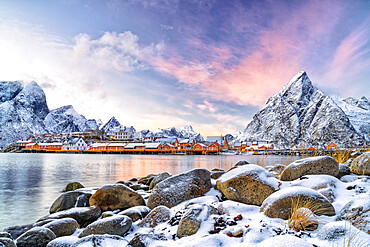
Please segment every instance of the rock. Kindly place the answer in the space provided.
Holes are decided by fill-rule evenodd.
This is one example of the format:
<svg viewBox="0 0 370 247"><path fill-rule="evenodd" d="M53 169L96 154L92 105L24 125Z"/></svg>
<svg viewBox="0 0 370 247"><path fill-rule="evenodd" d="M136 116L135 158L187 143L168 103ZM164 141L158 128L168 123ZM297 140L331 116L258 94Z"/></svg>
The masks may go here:
<svg viewBox="0 0 370 247"><path fill-rule="evenodd" d="M29 246L36 247L44 247L51 241L56 238L55 234L50 230L48 228L40 227L35 227L31 229L24 233L16 239L16 243L17 247L31 247Z"/></svg>
<svg viewBox="0 0 370 247"><path fill-rule="evenodd" d="M100 217L101 213L101 211L100 207L94 206L90 207L84 207L72 208L64 211L60 211L42 218L40 221L42 220L53 219L72 218L76 220L82 227L86 226Z"/></svg>
<svg viewBox="0 0 370 247"><path fill-rule="evenodd" d="M128 181L133 182L137 182L139 180L136 178L132 178Z"/></svg>
<svg viewBox="0 0 370 247"><path fill-rule="evenodd" d="M239 161L234 165L235 168L241 166L245 166L243 165L251 164L247 161L243 160Z"/></svg>
<svg viewBox="0 0 370 247"><path fill-rule="evenodd" d="M127 240L126 240L122 237L115 235L111 235L105 234L107 235L92 235L82 238L70 246L73 247L126 247L127 245Z"/></svg>
<svg viewBox="0 0 370 247"><path fill-rule="evenodd" d="M349 167L351 167L352 161L353 163L354 158L350 158L345 162L345 166L346 165Z"/></svg>
<svg viewBox="0 0 370 247"><path fill-rule="evenodd" d="M369 234L364 233L355 227L351 226L351 223L347 221L341 221L337 222L332 222L328 223L319 229L317 235L317 239L324 241L329 241L328 246L338 246L338 244L341 246L369 246L370 238Z"/></svg>
<svg viewBox="0 0 370 247"><path fill-rule="evenodd" d="M211 206L204 204L194 204L189 206L189 208L184 214L181 218L177 231L177 235L179 238L196 234L201 225L202 221L203 221L207 220L213 209L213 213L217 210Z"/></svg>
<svg viewBox="0 0 370 247"><path fill-rule="evenodd" d="M145 202L142 196L133 190L126 186L121 184L116 184L112 185L105 185L95 192L95 194L89 199L90 205L95 205L100 207L103 211L119 209L126 209L134 206L145 205Z"/></svg>
<svg viewBox="0 0 370 247"><path fill-rule="evenodd" d="M74 191L81 188L85 188L81 183L77 182L70 182L72 183L68 183L65 188L64 191L64 192L73 191Z"/></svg>
<svg viewBox="0 0 370 247"><path fill-rule="evenodd" d="M370 175L370 152L367 152L363 154L354 159L351 165L351 172L354 173L358 175Z"/></svg>
<svg viewBox="0 0 370 247"><path fill-rule="evenodd" d="M351 174L350 167L349 167L345 164L340 164L342 163L338 164L339 168L339 172L337 176L335 176L339 179L344 176L349 175Z"/></svg>
<svg viewBox="0 0 370 247"><path fill-rule="evenodd" d="M264 199L266 198L277 190L279 185L279 181L270 173L265 169L257 165L251 165L237 167L229 171L223 175L216 181L217 189L223 193L227 199L244 203L252 205L261 205Z"/></svg>
<svg viewBox="0 0 370 247"><path fill-rule="evenodd" d="M286 220L290 218L293 203L299 200L303 204L308 201L317 208L314 209L309 208L314 214L318 215L322 215L335 216L335 210L333 206L324 196L312 189L298 186L295 186L282 189L274 193L265 199L259 211L262 212L267 216L271 218L280 218Z"/></svg>
<svg viewBox="0 0 370 247"><path fill-rule="evenodd" d="M49 211L50 214L60 211L66 210L71 208L75 207L78 198L84 195L86 196L84 192L76 191L70 191L60 195L53 203ZM86 195L90 197L92 195L90 194Z"/></svg>
<svg viewBox="0 0 370 247"><path fill-rule="evenodd" d="M130 188L136 191L138 190L142 190L147 191L149 190L149 186L148 185L140 184L135 184L128 187L130 187Z"/></svg>
<svg viewBox="0 0 370 247"><path fill-rule="evenodd" d="M89 225L84 229L82 231L79 236L80 238L91 235L105 235L103 234L116 235L123 236L131 227L132 223L132 219L127 216L123 215L117 216L114 216L98 220L94 222Z"/></svg>
<svg viewBox="0 0 370 247"><path fill-rule="evenodd" d="M218 179L221 175L225 174L225 171L212 171L210 176L211 176L212 179Z"/></svg>
<svg viewBox="0 0 370 247"><path fill-rule="evenodd" d="M300 186L310 188L321 193L323 195L332 203L335 199L336 198L336 194L335 192L338 187L345 189L345 185L338 179L332 176L326 175L307 175L291 182L290 185L293 186Z"/></svg>
<svg viewBox="0 0 370 247"><path fill-rule="evenodd" d="M349 221L355 226L359 229L364 231L370 234L370 217L369 219L370 211L370 198L366 197L362 197L364 198L357 198L352 200L345 205L339 213L336 219L338 221L345 220Z"/></svg>
<svg viewBox="0 0 370 247"><path fill-rule="evenodd" d="M6 232L0 232L0 238L8 238L13 239L10 233Z"/></svg>
<svg viewBox="0 0 370 247"><path fill-rule="evenodd" d="M58 237L67 236L71 235L79 228L79 224L78 223L75 219L69 218L62 218L64 219L60 219L56 220L44 225L43 227L50 229L52 231L53 231L57 238Z"/></svg>
<svg viewBox="0 0 370 247"><path fill-rule="evenodd" d="M16 247L16 246L13 240L9 238L0 237L0 246L3 247Z"/></svg>
<svg viewBox="0 0 370 247"><path fill-rule="evenodd" d="M141 220L147 216L151 210L148 207L144 206L136 206L131 208L130 208L119 213L117 214L120 215L125 215L131 218L133 222L138 221L136 220Z"/></svg>
<svg viewBox="0 0 370 247"><path fill-rule="evenodd" d="M297 160L287 166L282 173L280 179L283 181L291 181L301 177L305 175L317 175L324 174L333 176L337 176L339 172L339 168L338 164L335 159L329 156L316 156L318 157L313 157Z"/></svg>
<svg viewBox="0 0 370 247"><path fill-rule="evenodd" d="M162 173L157 174L153 179L150 184L149 187L150 190L154 188L155 186L155 185L171 176L170 174L166 172L162 172Z"/></svg>
<svg viewBox="0 0 370 247"><path fill-rule="evenodd" d="M212 185L211 186L210 173L207 169L198 168L189 171L185 173L179 174L168 178L157 184L152 191L152 194L149 196L147 206L152 209L160 205L163 205L167 207L172 207L184 201L197 197L202 196L211 189Z"/></svg>
<svg viewBox="0 0 370 247"><path fill-rule="evenodd" d="M107 212L103 212L101 215L102 218L105 218L110 217L115 215L114 212L110 211L105 211Z"/></svg>
<svg viewBox="0 0 370 247"><path fill-rule="evenodd" d="M77 198L76 202L75 207L89 207L90 205L89 200L92 195L93 194L87 193L85 193L81 195L77 197Z"/></svg>
<svg viewBox="0 0 370 247"><path fill-rule="evenodd" d="M45 220L31 224L26 225L16 226L10 227L4 230L7 232L11 235L12 239L16 239L17 238L24 233L29 230L33 228L34 227L42 226L48 223L53 221L52 219L49 219Z"/></svg>
<svg viewBox="0 0 370 247"><path fill-rule="evenodd" d="M138 226L143 227L148 227L153 228L159 224L165 222L166 222L170 219L172 215L172 211L168 208L165 206L158 206L151 211L138 225Z"/></svg>
<svg viewBox="0 0 370 247"><path fill-rule="evenodd" d="M79 238L75 236L63 236L65 237L60 237L55 239L48 243L46 247L69 247L79 240Z"/></svg>
<svg viewBox="0 0 370 247"><path fill-rule="evenodd" d="M137 183L142 184L149 186L152 180L153 180L155 176L154 174L150 174L145 177L139 179Z"/></svg>
<svg viewBox="0 0 370 247"><path fill-rule="evenodd" d="M137 233L134 237L129 243L127 247L143 247L154 246L153 243L153 241L167 241L167 239L163 233L157 234L150 233L150 234Z"/></svg>

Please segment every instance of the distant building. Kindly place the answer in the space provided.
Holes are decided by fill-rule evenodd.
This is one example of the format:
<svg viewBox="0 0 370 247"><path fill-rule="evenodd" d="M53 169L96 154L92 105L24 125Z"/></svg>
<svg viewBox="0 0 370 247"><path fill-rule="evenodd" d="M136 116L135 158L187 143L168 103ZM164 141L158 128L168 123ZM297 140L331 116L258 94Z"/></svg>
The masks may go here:
<svg viewBox="0 0 370 247"><path fill-rule="evenodd" d="M127 141L131 141L134 139L134 135L136 131L133 126L129 127L123 126L118 126L120 127L116 127L113 132L114 134L114 139L117 140Z"/></svg>
<svg viewBox="0 0 370 247"><path fill-rule="evenodd" d="M83 138L67 138L67 140L63 142L62 149L63 150L74 150L85 151L89 148L87 144L84 140Z"/></svg>

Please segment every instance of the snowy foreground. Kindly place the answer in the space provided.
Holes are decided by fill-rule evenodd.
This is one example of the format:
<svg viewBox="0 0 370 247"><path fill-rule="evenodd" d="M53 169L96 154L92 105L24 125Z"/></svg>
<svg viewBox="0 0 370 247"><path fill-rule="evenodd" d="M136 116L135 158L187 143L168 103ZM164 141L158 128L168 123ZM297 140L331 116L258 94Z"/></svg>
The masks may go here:
<svg viewBox="0 0 370 247"><path fill-rule="evenodd" d="M62 194L51 207L50 214L34 224L5 230L16 240L12 241L8 233L0 233L0 246L42 246L127 246L282 246L286 247L309 246L331 247L336 246L370 246L370 177L366 175L357 175L351 172L359 170L358 166L362 166L361 174L368 174L370 151L350 168L344 164L337 164L334 159L327 157L316 157L297 161L283 168L279 165L263 168L256 165L239 163L235 168L227 172L196 169L174 176L163 173L141 179L138 184L123 182L113 185L107 185L100 188L82 188ZM289 202L298 198L308 200L311 205L305 204L296 211L307 212L315 226L300 228L299 224L306 224L301 220L295 230L289 227L289 218L294 210ZM89 195L89 206L82 201ZM124 211L116 208L129 208ZM69 202L74 197L73 205Z"/></svg>

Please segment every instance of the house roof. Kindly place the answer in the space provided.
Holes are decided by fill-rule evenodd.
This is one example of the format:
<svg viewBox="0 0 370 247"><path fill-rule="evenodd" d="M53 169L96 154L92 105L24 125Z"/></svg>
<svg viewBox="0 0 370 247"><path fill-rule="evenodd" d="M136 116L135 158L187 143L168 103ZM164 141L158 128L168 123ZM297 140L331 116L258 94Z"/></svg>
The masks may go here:
<svg viewBox="0 0 370 247"><path fill-rule="evenodd" d="M113 147L124 147L128 144L124 143L110 143L106 146Z"/></svg>
<svg viewBox="0 0 370 247"><path fill-rule="evenodd" d="M177 138L160 138L156 140L156 142L165 143L174 143L175 142Z"/></svg>
<svg viewBox="0 0 370 247"><path fill-rule="evenodd" d="M141 143L129 143L123 148L128 149L134 149L136 147L141 147L139 146L144 147L145 147L145 144Z"/></svg>
<svg viewBox="0 0 370 247"><path fill-rule="evenodd" d="M162 144L158 143L147 143L146 145L145 143L145 148L154 149L156 149Z"/></svg>

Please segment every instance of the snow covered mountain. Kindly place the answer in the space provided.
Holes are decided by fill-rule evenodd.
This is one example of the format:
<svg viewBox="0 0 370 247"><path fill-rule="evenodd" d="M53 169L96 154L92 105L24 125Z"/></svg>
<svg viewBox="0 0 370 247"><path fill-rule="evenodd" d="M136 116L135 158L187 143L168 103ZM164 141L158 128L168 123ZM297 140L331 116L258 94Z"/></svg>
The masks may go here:
<svg viewBox="0 0 370 247"><path fill-rule="evenodd" d="M356 99L351 97L350 98L342 99L334 97L335 102L338 104L348 117L351 123L359 134L360 134L368 141L370 141L370 102L365 96L360 99Z"/></svg>
<svg viewBox="0 0 370 247"><path fill-rule="evenodd" d="M0 109L0 148L21 138L27 137L31 135L37 135L47 132L43 121L49 112L45 95L42 89L38 86L36 82L32 82L23 88L22 82L16 81L12 82L0 82L0 96L1 100Z"/></svg>
<svg viewBox="0 0 370 247"><path fill-rule="evenodd" d="M96 120L87 120L84 116L77 113L71 105L67 105L50 111L48 115L44 118L44 123L49 133L60 133L81 132L87 130L95 130L99 128L98 124Z"/></svg>
<svg viewBox="0 0 370 247"><path fill-rule="evenodd" d="M53 110L49 111L44 91L35 81L25 86L19 81L4 81L0 83L0 147L3 147L17 140L31 136L47 133L68 133L74 131L84 131L90 129L97 129L101 123L93 119L87 120L84 116L80 115L74 110L72 106L66 106Z"/></svg>
<svg viewBox="0 0 370 247"><path fill-rule="evenodd" d="M309 146L322 147L333 141L339 144L349 146L363 144L363 138L354 128L345 112L328 96L313 86L312 83L305 72L300 72L278 93L269 98L265 106L259 112L254 115L253 119L236 139L239 141L254 140L270 140L275 141L275 145L280 148L287 148L295 146L308 148Z"/></svg>
<svg viewBox="0 0 370 247"><path fill-rule="evenodd" d="M109 135L113 135L115 128L120 126L121 125L119 121L113 116L109 121L108 119L108 122L101 127L100 130L105 132Z"/></svg>
<svg viewBox="0 0 370 247"><path fill-rule="evenodd" d="M196 141L204 141L204 138L198 133L194 131L192 126L190 125L184 125L183 127L179 128L171 127L163 129L159 129L159 128L153 131L145 130L142 131L144 137L145 136L161 137L174 138L193 139Z"/></svg>

